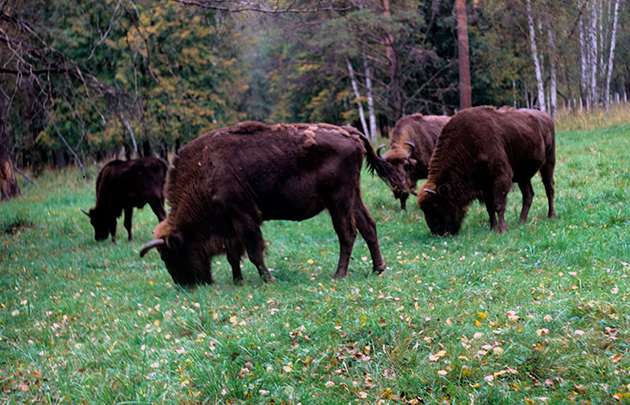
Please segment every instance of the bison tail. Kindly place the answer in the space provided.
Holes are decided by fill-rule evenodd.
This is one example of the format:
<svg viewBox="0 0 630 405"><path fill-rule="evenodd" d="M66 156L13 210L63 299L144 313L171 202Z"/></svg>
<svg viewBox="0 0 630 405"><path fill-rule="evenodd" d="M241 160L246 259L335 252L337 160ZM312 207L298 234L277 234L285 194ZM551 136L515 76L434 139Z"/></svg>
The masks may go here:
<svg viewBox="0 0 630 405"><path fill-rule="evenodd" d="M367 137L361 133L360 137L364 144L367 154L367 165L368 169L372 174L376 173L392 190L400 190L415 194L408 186L404 178L386 161L376 153Z"/></svg>

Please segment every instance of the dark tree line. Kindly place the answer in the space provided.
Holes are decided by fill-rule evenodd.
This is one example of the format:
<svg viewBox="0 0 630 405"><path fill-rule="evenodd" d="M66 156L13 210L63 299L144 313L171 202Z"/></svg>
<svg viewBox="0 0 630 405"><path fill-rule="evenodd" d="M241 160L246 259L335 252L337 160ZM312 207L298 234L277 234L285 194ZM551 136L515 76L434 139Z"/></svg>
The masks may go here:
<svg viewBox="0 0 630 405"><path fill-rule="evenodd" d="M119 155L124 148L126 155L165 154L207 130L251 118L269 123L305 121L355 125L372 138L388 135L388 130L401 116L417 112L428 114L451 114L461 106L486 104L546 107L557 97L564 103L578 99L595 106L608 95L630 93L630 21L627 2L620 0L429 0L324 0L270 1L260 0L0 0L0 160L36 171L49 164L79 163ZM610 61L613 11L617 10L614 57L607 74L585 83L595 63ZM595 44L587 38L602 38Z"/></svg>

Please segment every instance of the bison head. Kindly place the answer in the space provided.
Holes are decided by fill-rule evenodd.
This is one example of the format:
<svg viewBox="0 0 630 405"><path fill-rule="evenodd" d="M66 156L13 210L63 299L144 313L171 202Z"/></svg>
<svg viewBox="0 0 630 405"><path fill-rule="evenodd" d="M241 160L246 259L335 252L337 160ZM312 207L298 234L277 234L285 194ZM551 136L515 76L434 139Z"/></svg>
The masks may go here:
<svg viewBox="0 0 630 405"><path fill-rule="evenodd" d="M203 255L203 249L193 247L193 244L187 243L182 233L173 231L168 225L166 221L162 221L154 231L155 239L147 243L139 253L142 258L147 252L153 248L157 249L170 275L175 283L184 286L192 285L202 283L212 283L209 259Z"/></svg>
<svg viewBox="0 0 630 405"><path fill-rule="evenodd" d="M411 173L415 171L418 161L412 157L415 147L414 143L408 142L403 143L411 148L409 149L401 147L396 145L385 153L383 159L392 166L409 187L411 189L415 188L415 181L411 177ZM399 199L401 195L405 194L409 191L398 189L392 189L395 197ZM377 150L378 157L381 157L381 151L386 145L380 145Z"/></svg>
<svg viewBox="0 0 630 405"><path fill-rule="evenodd" d="M115 235L116 225L116 217L105 211L96 207L89 210L89 212L82 210L83 213L87 215L90 219L91 225L93 226L95 233L94 237L96 241L106 240L110 234L113 236Z"/></svg>
<svg viewBox="0 0 630 405"><path fill-rule="evenodd" d="M418 203L420 208L424 213L426 222L433 234L444 236L448 234L454 235L458 233L465 214L463 207L458 202L450 193L449 187L445 185L438 187L427 182L420 189L418 196Z"/></svg>

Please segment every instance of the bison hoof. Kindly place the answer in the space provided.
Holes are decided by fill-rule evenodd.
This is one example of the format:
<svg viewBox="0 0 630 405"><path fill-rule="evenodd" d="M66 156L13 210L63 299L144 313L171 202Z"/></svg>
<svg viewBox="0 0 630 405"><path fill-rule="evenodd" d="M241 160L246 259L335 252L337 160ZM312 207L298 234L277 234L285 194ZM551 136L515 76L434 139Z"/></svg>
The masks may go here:
<svg viewBox="0 0 630 405"><path fill-rule="evenodd" d="M381 274L386 270L386 266L384 263L382 266L376 267L373 268L373 273L380 275Z"/></svg>
<svg viewBox="0 0 630 405"><path fill-rule="evenodd" d="M505 233L508 229L507 225L503 224L504 225L498 225L493 229L498 233L496 234L501 234Z"/></svg>

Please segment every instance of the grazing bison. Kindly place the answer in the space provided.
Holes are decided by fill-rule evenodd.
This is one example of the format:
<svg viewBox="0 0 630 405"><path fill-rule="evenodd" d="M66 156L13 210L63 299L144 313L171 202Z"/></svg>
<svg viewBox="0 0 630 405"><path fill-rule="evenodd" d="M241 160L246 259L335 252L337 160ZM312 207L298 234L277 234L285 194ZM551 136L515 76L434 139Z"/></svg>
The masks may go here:
<svg viewBox="0 0 630 405"><path fill-rule="evenodd" d="M396 123L390 138L390 149L384 154L383 158L397 170L399 174L405 179L409 188L415 190L418 180L427 178L429 161L434 149L439 134L450 118L446 116L425 116L419 113L403 117ZM395 198L400 200L401 209L406 209L406 202L409 192L395 188L391 190ZM380 157L380 151L385 145L381 145L377 151Z"/></svg>
<svg viewBox="0 0 630 405"><path fill-rule="evenodd" d="M124 225L127 230L129 240L132 240L132 215L134 207L141 208L148 203L153 211L160 221L166 217L164 206L163 187L168 167L167 162L159 158L145 157L128 161L114 160L105 165L98 174L96 182L96 206L88 211L81 210L88 216L95 231L95 239L98 241L107 239L111 233L112 242L115 242L117 222L117 218L125 211Z"/></svg>
<svg viewBox="0 0 630 405"><path fill-rule="evenodd" d="M263 259L265 244L261 230L262 221L278 219L300 221L313 217L325 209L329 211L340 245L340 257L333 279L346 277L351 253L358 229L367 244L371 254L374 272L381 273L385 267L380 251L375 222L361 200L360 175L363 159L367 155L367 167L394 185L404 188L392 167L378 157L365 136L352 127L340 127L324 124L282 124L270 126L261 123L248 121L234 126L215 130L199 137L180 150L168 175L165 190L167 201L171 208L167 218L158 225L154 232L154 240L146 244L139 255L143 256L155 246L175 283L182 285L212 283L211 260L214 255L226 254L235 284L243 281L239 259L246 253L264 281L273 279Z"/></svg>
<svg viewBox="0 0 630 405"><path fill-rule="evenodd" d="M456 234L459 230L468 205L476 198L485 203L490 219L491 229L495 229L500 233L508 230L504 218L508 192L513 189L513 182L517 182L524 198L519 221L526 222L534 194L530 179L540 170L549 205L548 217L555 217L554 198L555 137L553 120L545 113L535 110L520 110L498 111L493 107L484 106L461 110L443 129L430 162L428 180L419 188L418 203L432 232L439 235Z"/></svg>

